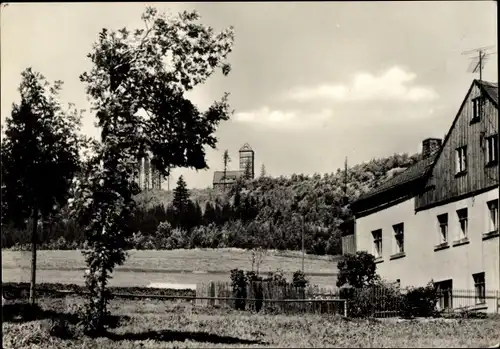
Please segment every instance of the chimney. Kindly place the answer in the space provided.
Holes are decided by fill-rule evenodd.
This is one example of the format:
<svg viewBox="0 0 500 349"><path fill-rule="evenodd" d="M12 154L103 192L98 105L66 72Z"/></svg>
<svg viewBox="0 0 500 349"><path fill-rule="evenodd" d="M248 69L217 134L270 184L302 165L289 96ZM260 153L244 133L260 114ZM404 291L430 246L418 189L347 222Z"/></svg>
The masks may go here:
<svg viewBox="0 0 500 349"><path fill-rule="evenodd" d="M439 150L441 146L442 140L438 138L428 138L422 141L422 157L423 159L427 158L435 153Z"/></svg>

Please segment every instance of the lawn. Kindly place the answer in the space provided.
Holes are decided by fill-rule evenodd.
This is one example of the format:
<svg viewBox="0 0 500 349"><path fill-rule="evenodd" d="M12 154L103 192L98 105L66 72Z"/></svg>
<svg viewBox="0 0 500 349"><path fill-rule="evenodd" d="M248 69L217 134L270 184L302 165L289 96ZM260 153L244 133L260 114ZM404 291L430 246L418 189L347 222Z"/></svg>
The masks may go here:
<svg viewBox="0 0 500 349"><path fill-rule="evenodd" d="M497 320L488 319L478 320L446 320L442 319L406 321L398 320L347 320L339 317L316 315L301 315L293 316L256 314L225 309L196 308L189 303L177 303L148 300L136 301L113 300L111 304L111 314L127 316L105 337L94 339L82 337L70 340L64 340L49 336L47 332L47 320L38 320L22 323L3 323L4 348L25 347L50 349L75 347L84 348L117 348L252 347L442 347L486 347L500 341L500 327ZM75 297L69 297L65 299L41 299L41 308L70 313L82 300Z"/></svg>
<svg viewBox="0 0 500 349"><path fill-rule="evenodd" d="M229 281L229 271L234 268L251 270L251 255L250 251L238 249L198 249L161 251L150 250L146 251L129 251L129 257L123 266L118 267L111 282L113 286L146 286L153 282L194 284L202 282L215 281ZM37 253L37 281L49 283L69 283L82 284L85 264L81 251L52 251L42 250ZM29 251L14 251L2 250L2 282L24 282L29 281L29 272L31 255ZM324 286L335 285L337 266L336 260L330 256L322 256L306 255L304 268L312 283ZM301 269L301 252L287 252L269 251L259 268L263 272L275 271L279 268L283 270L289 279L294 271Z"/></svg>

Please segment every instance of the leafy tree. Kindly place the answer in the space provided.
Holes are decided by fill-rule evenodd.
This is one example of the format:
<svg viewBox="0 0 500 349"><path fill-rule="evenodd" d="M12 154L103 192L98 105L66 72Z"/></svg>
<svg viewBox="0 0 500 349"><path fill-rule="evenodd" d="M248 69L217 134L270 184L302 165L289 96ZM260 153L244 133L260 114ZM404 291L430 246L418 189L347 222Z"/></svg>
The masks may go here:
<svg viewBox="0 0 500 349"><path fill-rule="evenodd" d="M56 214L58 210L66 204L68 198L70 185L79 167L79 152L81 140L77 133L80 127L81 113L71 105L65 110L58 100L62 84L61 80L50 84L43 75L28 68L21 73L22 81L19 89L21 97L20 104L13 104L11 116L6 119L5 136L2 140L1 152L2 196L2 224L10 222L17 227L25 227L31 217L31 240L32 248L30 298L30 303L35 305L36 261L37 240L39 223Z"/></svg>
<svg viewBox="0 0 500 349"><path fill-rule="evenodd" d="M214 103L206 112L202 112L185 96L186 92L203 83L220 67L225 76L231 69L226 59L232 48L233 38L232 28L216 34L213 29L198 23L199 15L195 12L182 12L177 16L168 18L149 6L141 17L146 27L130 31L126 28L116 31L102 29L89 57L92 62L91 70L82 74L80 78L84 85L96 111L97 124L101 129L101 142L93 147L94 156L84 169L85 176L78 182L75 191L75 212L84 226L89 250L84 252L88 268L86 283L89 290L85 325L89 331L102 331L105 327L108 297L107 284L114 267L123 263L126 256L124 248L132 231L126 223L135 207L134 197L140 190L134 180L139 170L136 161L142 154L151 153L151 163L163 177L169 176L169 168L184 167L203 169L207 167L205 156L205 147L215 148L216 140L214 133L219 123L230 118L226 94L220 101ZM168 243L177 243L179 233L173 232Z"/></svg>
<svg viewBox="0 0 500 349"><path fill-rule="evenodd" d="M355 288L362 288L371 285L379 279L376 270L375 257L367 252L365 251L359 251L354 254L348 254L344 256L343 260L338 263L338 268L339 272L337 282L337 288L347 284L348 285Z"/></svg>
<svg viewBox="0 0 500 349"><path fill-rule="evenodd" d="M231 161L231 159L229 155L228 150L226 149L223 154L223 175L222 179L223 181L224 189L226 189L226 183L228 166Z"/></svg>

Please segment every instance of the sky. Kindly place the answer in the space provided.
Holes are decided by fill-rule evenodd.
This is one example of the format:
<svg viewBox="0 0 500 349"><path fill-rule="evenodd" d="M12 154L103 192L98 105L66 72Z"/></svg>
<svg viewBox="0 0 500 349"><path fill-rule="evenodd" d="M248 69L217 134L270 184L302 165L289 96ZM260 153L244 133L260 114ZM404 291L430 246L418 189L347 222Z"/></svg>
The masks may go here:
<svg viewBox="0 0 500 349"><path fill-rule="evenodd" d="M331 173L342 167L346 156L350 165L398 153L420 151L422 140L429 137L442 138L448 130L473 79L479 76L467 71L470 57L462 51L493 45L491 52L497 52L497 7L493 1L407 2L354 2L146 3L67 3L11 4L1 9L1 122L11 113L12 103L19 101L20 72L30 66L51 80L64 80L61 99L88 111L89 105L79 75L90 68L90 61L86 58L101 29L142 28L141 14L147 6L155 6L161 11L176 12L195 9L200 13L202 22L219 31L232 25L235 31L235 44L229 58L232 68L230 76L216 75L189 94L193 102L204 109L226 92L230 93L229 101L234 112L230 120L222 123L216 133L218 140L217 150L207 149L208 170L174 169L170 179L170 190L182 173L190 189L211 187L214 170L222 170L222 154L226 148L232 159L230 169L238 169L238 149L247 141L255 152L255 164L257 175L263 163L268 175ZM497 55L492 55L483 72L483 80L497 81ZM99 130L94 127L95 116L89 111L84 116L83 132L98 138Z"/></svg>

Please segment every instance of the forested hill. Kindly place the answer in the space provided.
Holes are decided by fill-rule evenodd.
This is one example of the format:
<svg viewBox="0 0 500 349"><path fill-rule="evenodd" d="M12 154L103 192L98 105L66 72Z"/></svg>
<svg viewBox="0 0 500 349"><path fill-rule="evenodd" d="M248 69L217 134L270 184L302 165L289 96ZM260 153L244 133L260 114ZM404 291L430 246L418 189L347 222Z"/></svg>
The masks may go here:
<svg viewBox="0 0 500 349"><path fill-rule="evenodd" d="M360 195L400 172L417 161L420 155L397 154L383 159L375 159L365 163L349 167L346 174L344 169L338 169L335 173L309 176L302 174L276 178L266 177L239 183L227 192L211 189L187 190L185 181L173 191L149 191L141 193L136 199L139 205L129 224L130 229L134 232L128 247L138 249L162 249L208 247L233 247L246 248L261 247L277 249L297 250L301 248L301 233L304 228L305 246L307 253L339 255L341 246L339 225L351 215L345 206ZM71 215L63 209L62 218L51 222L40 233L41 248L71 249L83 247L84 238L83 233L72 219ZM2 227L2 247L29 245L30 235L28 231L18 231L9 227ZM344 193L345 186L347 190L346 201ZM176 187L176 183L171 183L171 187Z"/></svg>
<svg viewBox="0 0 500 349"><path fill-rule="evenodd" d="M349 167L346 174L343 168L333 173L321 175L315 174L311 176L300 174L289 177L264 177L242 183L225 193L214 189L189 190L190 198L202 212L215 210L226 211L219 220L215 225L221 225L226 228L216 233L206 231L214 228L208 216L203 219L202 225L210 225L211 229L199 229L202 235L212 235L203 243L209 245L218 242L222 245L238 244L234 247L251 247L255 244L262 243L274 248L299 249L301 245L300 237L301 221L299 216L303 216L306 233L306 247L311 253L324 254L335 254L340 252L340 232L338 227L351 214L345 209L344 194L345 182L347 186L347 203L351 202L361 194L375 187L389 178L399 173L419 159L420 154L395 154L386 158L372 160L364 163ZM142 193L139 198L142 203L150 207L160 204L167 208L171 205L174 195L172 190ZM238 206L246 206L251 209L247 216L228 212L242 210L234 207L236 191L238 194ZM231 243L228 240L239 240ZM236 238L236 230L240 236Z"/></svg>
<svg viewBox="0 0 500 349"><path fill-rule="evenodd" d="M409 154L395 154L386 158L376 159L347 168L347 177L344 169L339 169L334 173L306 175L302 174L295 174L289 177L261 177L251 181L243 182L242 186L246 193L257 198L270 199L272 208L281 209L288 205L281 198L289 199L298 197L299 201L303 201L302 205L311 207L321 202L330 207L340 203L344 193L344 183L347 182L347 194L349 201L377 186L381 183L399 173L414 163L420 158L421 154L407 155ZM191 200L204 208L206 203L210 202L230 200L234 195L234 190L227 190L227 194L220 190L210 188L202 189L189 189ZM149 207L160 205L168 206L172 203L174 196L173 190L150 190L140 194L137 198L140 203ZM175 188L175 183L171 183L171 188Z"/></svg>

